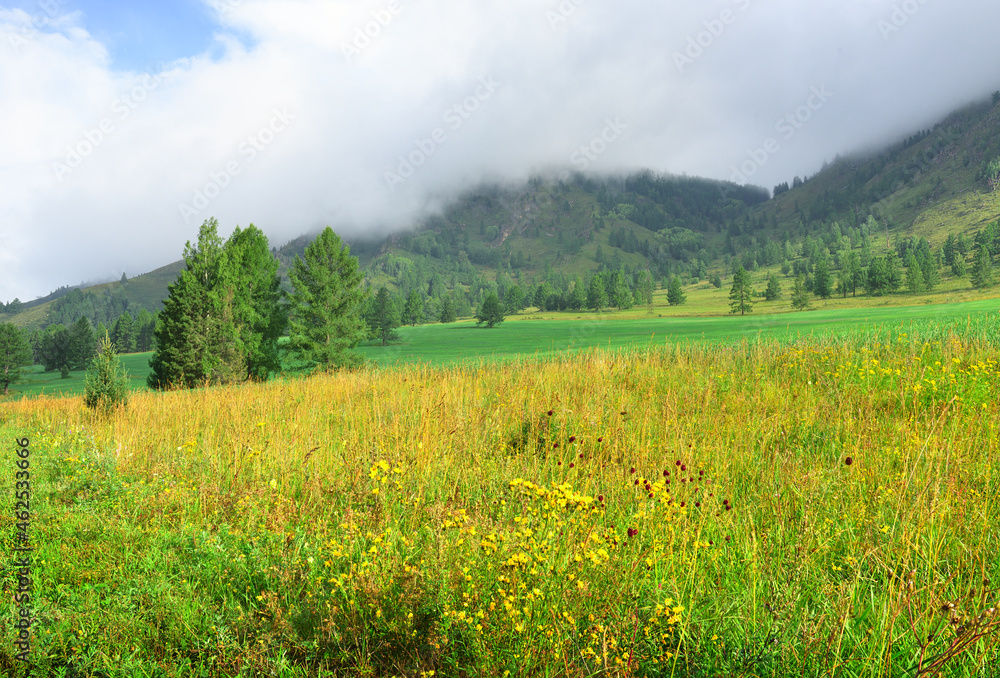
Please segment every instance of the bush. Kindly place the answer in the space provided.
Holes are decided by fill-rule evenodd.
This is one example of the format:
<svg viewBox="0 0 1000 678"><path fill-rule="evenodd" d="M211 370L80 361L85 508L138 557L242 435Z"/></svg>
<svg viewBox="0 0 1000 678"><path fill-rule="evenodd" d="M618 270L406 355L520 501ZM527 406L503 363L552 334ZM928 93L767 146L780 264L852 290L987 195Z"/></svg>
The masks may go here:
<svg viewBox="0 0 1000 678"><path fill-rule="evenodd" d="M88 408L105 413L118 408L127 406L129 393L129 378L121 362L114 344L110 340L106 334L101 341L98 354L93 360L85 378L84 393L84 403Z"/></svg>

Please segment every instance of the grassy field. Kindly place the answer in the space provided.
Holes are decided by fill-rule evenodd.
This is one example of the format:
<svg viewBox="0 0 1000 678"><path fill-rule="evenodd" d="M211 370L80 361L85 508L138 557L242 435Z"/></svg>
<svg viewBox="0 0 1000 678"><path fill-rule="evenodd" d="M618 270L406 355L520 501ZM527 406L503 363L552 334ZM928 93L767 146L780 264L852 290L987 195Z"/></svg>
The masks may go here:
<svg viewBox="0 0 1000 678"><path fill-rule="evenodd" d="M100 420L84 410L80 397L25 399L0 404L0 436L31 439L35 675L70 676L931 676L987 676L1000 662L996 584L1000 579L1000 508L997 503L1000 405L1000 313L925 322L906 332L884 329L738 343L696 341L481 364L408 364L257 385L134 395L128 411ZM11 662L13 630L6 624L0 644L0 670L24 676ZM2 529L13 532L13 485L0 495ZM17 586L8 570L4 589Z"/></svg>
<svg viewBox="0 0 1000 678"><path fill-rule="evenodd" d="M655 305L652 316L643 309L602 313L527 313L510 317L498 328L476 327L474 321L399 328L400 340L384 347L374 342L361 346L359 350L372 364L385 365L416 361L439 365L478 359L501 360L552 355L589 348L663 347L669 343L691 341L734 342L744 339L789 339L812 334L848 333L874 325L902 331L931 322L950 322L1000 309L1000 299L977 299L958 303L905 306L889 305L847 308L838 307L834 300L827 300L828 307L797 313L778 312L780 302L758 304L756 313L745 316L688 316L693 307L674 307ZM57 371L47 373L36 365L24 381L13 386L7 400L44 395L81 395L85 371L71 372L69 379L62 379ZM144 390L150 353L124 355L122 359L136 390ZM706 283L700 306L718 312L720 292Z"/></svg>

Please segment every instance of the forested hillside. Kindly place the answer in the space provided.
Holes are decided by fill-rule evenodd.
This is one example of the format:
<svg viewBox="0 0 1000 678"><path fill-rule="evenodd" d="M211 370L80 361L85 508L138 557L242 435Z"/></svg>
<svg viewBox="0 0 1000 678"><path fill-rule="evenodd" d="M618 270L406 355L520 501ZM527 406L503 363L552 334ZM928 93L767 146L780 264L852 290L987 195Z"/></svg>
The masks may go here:
<svg viewBox="0 0 1000 678"><path fill-rule="evenodd" d="M410 300L409 322L431 322L452 315L469 317L490 291L496 293L510 314L529 307L553 310L631 306L651 299L651 290L708 281L719 287L741 266L751 273L760 294L771 278L797 282L811 296L883 295L934 290L937 286L991 288L1000 236L1000 92L989 100L957 111L931 129L912 132L897 143L871 153L837 158L812 177L796 177L770 189L682 176L664 176L645 171L617 177L573 175L561 179L537 177L522 185L483 185L453 200L446 209L385 240L347 239L373 290L385 286L400 310ZM155 314L183 263L176 262L151 273L82 290L62 288L45 299L0 305L0 320L31 328L73 323L81 316L111 329L125 311L135 320L142 310ZM313 238L307 234L272 250L279 260L284 287L288 289L286 270Z"/></svg>

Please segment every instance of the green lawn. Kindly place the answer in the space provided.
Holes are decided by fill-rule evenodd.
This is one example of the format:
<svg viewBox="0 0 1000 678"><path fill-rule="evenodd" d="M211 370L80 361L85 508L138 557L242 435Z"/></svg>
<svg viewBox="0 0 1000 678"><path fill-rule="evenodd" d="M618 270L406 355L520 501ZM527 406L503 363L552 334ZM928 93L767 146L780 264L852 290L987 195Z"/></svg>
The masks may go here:
<svg viewBox="0 0 1000 678"><path fill-rule="evenodd" d="M399 341L384 347L373 342L358 347L365 358L379 365L418 361L439 365L470 359L502 359L548 355L565 351L598 347L659 346L667 342L700 341L733 342L760 337L783 339L818 333L843 333L876 325L895 328L904 333L907 326L928 321L953 322L972 316L1000 311L1000 300L990 299L963 303L838 309L764 315L752 314L742 317L635 317L634 311L627 318L616 313L596 314L586 312L557 314L528 314L510 317L497 328L476 327L473 321L399 328ZM72 372L68 379L61 379L58 372L46 373L36 365L24 382L11 387L10 398L82 394L85 371ZM144 389L150 353L123 355L123 360L136 389Z"/></svg>

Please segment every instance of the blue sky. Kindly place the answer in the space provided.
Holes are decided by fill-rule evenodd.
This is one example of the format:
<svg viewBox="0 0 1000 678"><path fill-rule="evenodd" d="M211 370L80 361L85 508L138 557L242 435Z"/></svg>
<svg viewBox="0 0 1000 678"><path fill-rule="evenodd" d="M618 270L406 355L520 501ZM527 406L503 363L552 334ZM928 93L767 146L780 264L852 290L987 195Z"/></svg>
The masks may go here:
<svg viewBox="0 0 1000 678"><path fill-rule="evenodd" d="M213 48L213 34L221 28L211 7L198 0L170 0L166 2L125 2L109 0L72 0L22 1L8 4L34 15L47 15L47 7L58 7L61 13L79 12L81 16L79 23L108 50L112 67L121 70L145 71L155 69L161 64L202 53Z"/></svg>
<svg viewBox="0 0 1000 678"><path fill-rule="evenodd" d="M771 186L816 172L837 155L881 146L929 127L956 108L1000 90L1000 4L993 0L513 0L186 0L126 3L101 0L0 0L0 301L35 299L61 286L131 277L177 260L205 218L217 217L223 235L254 222L276 246L329 225L346 237L412 229L450 198L482 181L520 182L535 174L580 170L601 174L647 169Z"/></svg>

